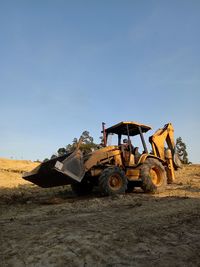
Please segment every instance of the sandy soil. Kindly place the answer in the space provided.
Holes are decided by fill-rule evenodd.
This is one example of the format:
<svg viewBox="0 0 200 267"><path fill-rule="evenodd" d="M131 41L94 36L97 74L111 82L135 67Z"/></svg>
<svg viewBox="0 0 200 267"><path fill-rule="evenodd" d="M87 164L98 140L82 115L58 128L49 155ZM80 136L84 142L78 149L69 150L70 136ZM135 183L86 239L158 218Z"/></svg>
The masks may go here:
<svg viewBox="0 0 200 267"><path fill-rule="evenodd" d="M189 165L177 173L176 183L168 186L166 192L158 195L143 194L141 190L136 190L132 193L115 197L101 197L98 192L94 192L90 197L80 198L75 197L68 186L49 189L42 189L21 179L21 173L31 169L38 164L28 161L15 161L0 159L0 266L135 266L200 266L200 165Z"/></svg>
<svg viewBox="0 0 200 267"><path fill-rule="evenodd" d="M11 160L3 158L0 158L0 187L12 188L17 186L26 184L30 184L29 182L22 179L21 178L23 172L29 171L39 165L39 163L26 160Z"/></svg>

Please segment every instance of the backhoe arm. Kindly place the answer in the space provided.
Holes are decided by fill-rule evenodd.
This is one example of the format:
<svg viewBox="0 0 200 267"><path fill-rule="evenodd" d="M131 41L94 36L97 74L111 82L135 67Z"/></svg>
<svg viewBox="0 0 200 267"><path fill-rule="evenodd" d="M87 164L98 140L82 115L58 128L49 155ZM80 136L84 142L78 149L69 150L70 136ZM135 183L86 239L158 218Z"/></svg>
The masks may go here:
<svg viewBox="0 0 200 267"><path fill-rule="evenodd" d="M167 167L166 169L167 171L168 183L172 183L175 179L174 168L174 161L173 161L175 153L174 131L174 129L171 123L167 123L163 128L156 131L149 139L149 141L151 144L153 152L154 155L160 158L165 162L166 162ZM165 143L167 144L168 148L165 148Z"/></svg>
<svg viewBox="0 0 200 267"><path fill-rule="evenodd" d="M158 129L149 139L150 144L151 143L154 155L161 158L163 160L165 160L165 142L167 143L168 147L171 151L172 155L174 154L175 150L174 133L174 129L171 123L167 123L162 129Z"/></svg>

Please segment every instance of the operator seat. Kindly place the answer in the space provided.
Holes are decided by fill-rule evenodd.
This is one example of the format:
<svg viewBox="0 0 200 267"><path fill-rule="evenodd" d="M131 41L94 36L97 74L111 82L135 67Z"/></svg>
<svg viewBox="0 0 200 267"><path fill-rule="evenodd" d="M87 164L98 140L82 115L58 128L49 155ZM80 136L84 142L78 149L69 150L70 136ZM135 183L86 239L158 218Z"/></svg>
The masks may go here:
<svg viewBox="0 0 200 267"><path fill-rule="evenodd" d="M127 148L127 146L122 144L121 146L120 144L120 148L122 155L122 160L125 166L135 165L135 157L132 150L131 152L128 146Z"/></svg>
<svg viewBox="0 0 200 267"><path fill-rule="evenodd" d="M133 152L135 159L135 164L137 164L141 156L141 152L140 154L138 150L139 150L139 147L134 147Z"/></svg>

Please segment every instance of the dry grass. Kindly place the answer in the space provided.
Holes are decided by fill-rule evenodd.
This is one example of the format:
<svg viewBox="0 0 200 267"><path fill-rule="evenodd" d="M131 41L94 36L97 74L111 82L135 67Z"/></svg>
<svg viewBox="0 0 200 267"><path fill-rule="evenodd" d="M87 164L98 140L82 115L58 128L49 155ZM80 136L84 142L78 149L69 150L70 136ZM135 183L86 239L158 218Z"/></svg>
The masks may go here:
<svg viewBox="0 0 200 267"><path fill-rule="evenodd" d="M12 160L8 159L0 158L0 187L11 188L21 185L27 184L31 184L27 181L26 181L21 178L23 172L29 171L39 165L39 163L26 160Z"/></svg>

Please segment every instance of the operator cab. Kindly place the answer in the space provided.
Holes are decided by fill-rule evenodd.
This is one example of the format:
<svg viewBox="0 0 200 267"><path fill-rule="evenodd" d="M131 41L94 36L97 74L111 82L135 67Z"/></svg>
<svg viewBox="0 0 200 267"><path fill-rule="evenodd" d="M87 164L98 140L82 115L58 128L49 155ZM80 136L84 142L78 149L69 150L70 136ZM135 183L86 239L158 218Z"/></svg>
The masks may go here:
<svg viewBox="0 0 200 267"><path fill-rule="evenodd" d="M119 123L106 129L105 128L105 123L102 123L103 128L104 146L108 146L107 145L108 136L111 135L116 134L118 138L118 145L122 152L123 157L124 159L125 165L132 165L136 164L140 157L140 155L138 151L138 147L134 147L131 142L131 137L139 135L143 145L144 153L148 153L147 147L144 138L143 134L151 129L151 127L147 125L142 124L135 122L121 122Z"/></svg>

